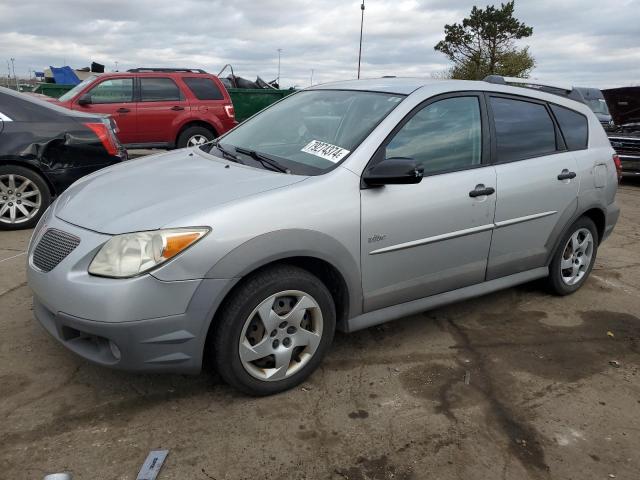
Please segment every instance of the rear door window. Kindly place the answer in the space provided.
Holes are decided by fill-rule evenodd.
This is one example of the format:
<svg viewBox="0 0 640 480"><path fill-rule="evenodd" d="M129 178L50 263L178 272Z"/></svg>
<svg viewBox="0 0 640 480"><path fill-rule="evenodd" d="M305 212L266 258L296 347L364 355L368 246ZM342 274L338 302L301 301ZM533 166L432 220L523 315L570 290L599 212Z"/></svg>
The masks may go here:
<svg viewBox="0 0 640 480"><path fill-rule="evenodd" d="M180 90L176 83L171 78L155 77L140 78L140 94L142 102L181 101L182 97Z"/></svg>
<svg viewBox="0 0 640 480"><path fill-rule="evenodd" d="M98 84L88 92L91 96L91 103L96 104L121 103L133 102L133 78L116 78L106 80Z"/></svg>
<svg viewBox="0 0 640 480"><path fill-rule="evenodd" d="M583 115L570 109L551 104L551 108L558 122L567 146L568 150L579 150L587 148L588 138L588 127L587 118Z"/></svg>
<svg viewBox="0 0 640 480"><path fill-rule="evenodd" d="M187 77L183 79L188 87L199 100L222 100L225 98L218 87L212 79L208 78Z"/></svg>
<svg viewBox="0 0 640 480"><path fill-rule="evenodd" d="M494 119L498 162L510 162L553 153L557 150L555 127L553 121L548 112L545 105L528 101L492 96L490 102Z"/></svg>

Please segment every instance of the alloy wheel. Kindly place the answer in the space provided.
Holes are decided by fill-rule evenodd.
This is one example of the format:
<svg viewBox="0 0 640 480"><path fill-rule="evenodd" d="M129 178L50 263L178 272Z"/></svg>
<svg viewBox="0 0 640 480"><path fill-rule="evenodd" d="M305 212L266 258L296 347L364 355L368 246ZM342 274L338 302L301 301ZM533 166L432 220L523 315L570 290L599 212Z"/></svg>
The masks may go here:
<svg viewBox="0 0 640 480"><path fill-rule="evenodd" d="M274 294L261 302L246 319L239 341L239 354L243 367L251 376L264 381L275 381L287 378L299 371L308 363L316 352L322 338L323 322L322 313L318 302L310 295L301 291L289 290Z"/></svg>
<svg viewBox="0 0 640 480"><path fill-rule="evenodd" d="M190 137L187 142L187 146L189 147L193 147L205 144L209 141L206 136L199 134L197 134Z"/></svg>
<svg viewBox="0 0 640 480"><path fill-rule="evenodd" d="M4 174L0 176L0 223L11 224L18 224L26 222L32 219L39 213L42 202L42 193L36 184L29 179L21 175L15 174Z"/></svg>
<svg viewBox="0 0 640 480"><path fill-rule="evenodd" d="M594 250L594 239L592 233L586 228L580 228L573 233L565 246L560 264L561 276L564 283L568 285L574 285L581 281L588 271L592 261Z"/></svg>

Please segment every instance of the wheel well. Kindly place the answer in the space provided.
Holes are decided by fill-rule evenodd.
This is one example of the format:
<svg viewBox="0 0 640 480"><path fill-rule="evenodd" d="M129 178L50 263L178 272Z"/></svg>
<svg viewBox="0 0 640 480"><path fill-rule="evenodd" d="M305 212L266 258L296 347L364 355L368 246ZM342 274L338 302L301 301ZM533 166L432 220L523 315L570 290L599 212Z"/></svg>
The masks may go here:
<svg viewBox="0 0 640 480"><path fill-rule="evenodd" d="M36 167L32 165L27 163L10 161L4 161L6 162L0 163L0 165L12 165L22 167L30 170L39 175L47 186L49 190L50 195L54 198L57 194L53 185L49 179L41 170Z"/></svg>
<svg viewBox="0 0 640 480"><path fill-rule="evenodd" d="M586 211L583 215L591 219L595 224L597 229L598 237L598 243L602 240L604 234L606 222L605 214L601 209L597 208L593 208Z"/></svg>
<svg viewBox="0 0 640 480"><path fill-rule="evenodd" d="M228 300L243 282L243 280L262 270L268 269L276 265L292 265L305 270L319 278L327 288L331 294L336 308L336 325L339 329L347 321L349 309L349 294L347 284L341 273L330 263L318 258L312 257L297 256L277 260L264 265L244 275L242 280L237 283L225 296L225 297L218 307L210 324L205 345L205 353L203 357L203 365L205 369L210 369L212 366L210 362L212 355L206 351L211 347L211 339L217 320L218 315L223 311Z"/></svg>
<svg viewBox="0 0 640 480"><path fill-rule="evenodd" d="M210 124L204 121L196 120L197 121L192 121L182 126L177 135L175 141L176 145L177 145L180 135L187 129L191 127L198 126L208 129L214 136L214 138L218 136L215 128Z"/></svg>

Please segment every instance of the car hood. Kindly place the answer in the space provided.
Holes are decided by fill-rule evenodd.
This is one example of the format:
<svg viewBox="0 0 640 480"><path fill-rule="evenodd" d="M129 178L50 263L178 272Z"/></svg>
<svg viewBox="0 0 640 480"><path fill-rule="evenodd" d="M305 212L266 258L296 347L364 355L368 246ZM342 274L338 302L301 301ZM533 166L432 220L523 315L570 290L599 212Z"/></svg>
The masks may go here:
<svg viewBox="0 0 640 480"><path fill-rule="evenodd" d="M231 163L195 150L185 149L129 161L99 171L80 180L61 195L54 208L54 213L58 218L78 226L102 233L113 234L156 229L169 225L177 226L182 218L209 211L229 202L296 183L309 177L290 175Z"/></svg>

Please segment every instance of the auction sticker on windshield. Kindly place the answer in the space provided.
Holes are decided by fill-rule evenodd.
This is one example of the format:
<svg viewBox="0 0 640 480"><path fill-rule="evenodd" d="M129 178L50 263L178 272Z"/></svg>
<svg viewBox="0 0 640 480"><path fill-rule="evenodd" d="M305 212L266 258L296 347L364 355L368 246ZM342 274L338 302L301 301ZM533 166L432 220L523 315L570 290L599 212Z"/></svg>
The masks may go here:
<svg viewBox="0 0 640 480"><path fill-rule="evenodd" d="M350 151L334 145L317 140L313 140L300 151L314 155L335 163L339 162L343 158L350 153Z"/></svg>

